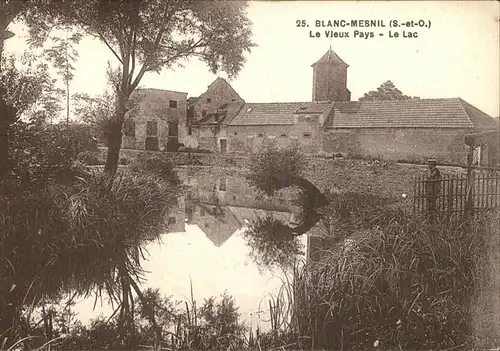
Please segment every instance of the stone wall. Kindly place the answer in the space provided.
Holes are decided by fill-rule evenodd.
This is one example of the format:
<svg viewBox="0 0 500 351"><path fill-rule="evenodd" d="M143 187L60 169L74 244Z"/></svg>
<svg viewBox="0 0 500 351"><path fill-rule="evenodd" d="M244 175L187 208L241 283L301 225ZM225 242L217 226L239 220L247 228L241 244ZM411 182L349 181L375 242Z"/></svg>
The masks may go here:
<svg viewBox="0 0 500 351"><path fill-rule="evenodd" d="M422 129L400 128L367 128L365 129L338 129L329 131L324 135L323 150L327 153L339 152L353 156L370 157L393 161L400 161L421 163L430 158L435 158L441 164L466 165L467 148L464 142L464 135L472 131L468 129Z"/></svg>
<svg viewBox="0 0 500 351"><path fill-rule="evenodd" d="M300 122L298 124L292 125L258 126L227 126L228 153L246 153L255 151L264 144L270 142L275 142L281 147L289 147L293 145L299 144L303 152L308 153L318 153L321 148L321 134L318 128L310 123Z"/></svg>
<svg viewBox="0 0 500 351"><path fill-rule="evenodd" d="M137 108L126 115L126 119L129 118L133 119L135 123L135 136L123 136L122 148L132 148L144 150L147 136L147 121L156 121L158 134L159 148L161 150L166 149L169 129L168 122L173 122L178 124L178 131L177 136L180 143L187 136L186 123L186 116L187 108L186 101L187 93L156 89L136 90L134 97L139 101ZM170 101L176 101L177 108L170 107Z"/></svg>

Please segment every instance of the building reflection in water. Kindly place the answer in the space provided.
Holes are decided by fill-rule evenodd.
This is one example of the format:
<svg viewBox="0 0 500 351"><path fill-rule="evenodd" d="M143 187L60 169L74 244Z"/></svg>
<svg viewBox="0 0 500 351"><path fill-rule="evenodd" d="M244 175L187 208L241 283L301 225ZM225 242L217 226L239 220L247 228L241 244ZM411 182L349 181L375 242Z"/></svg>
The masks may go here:
<svg viewBox="0 0 500 351"><path fill-rule="evenodd" d="M172 208L168 215L169 232L185 232L185 224L197 225L216 246L220 247L236 232L258 218L270 214L275 218L287 223L294 223L299 208L292 203L292 198L283 194L278 194L272 197L267 197L258 193L242 177L190 177L184 174L180 174L181 182L190 189L183 195L179 197L176 207Z"/></svg>

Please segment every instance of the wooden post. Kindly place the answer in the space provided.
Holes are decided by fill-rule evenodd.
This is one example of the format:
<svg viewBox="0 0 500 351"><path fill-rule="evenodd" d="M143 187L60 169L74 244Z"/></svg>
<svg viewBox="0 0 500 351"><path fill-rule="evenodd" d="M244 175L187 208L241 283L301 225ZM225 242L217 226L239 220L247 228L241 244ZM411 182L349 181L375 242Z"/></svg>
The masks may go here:
<svg viewBox="0 0 500 351"><path fill-rule="evenodd" d="M467 157L467 190L465 208L467 214L471 214L473 209L473 200L474 178L474 173L472 164L473 160L474 147L473 146L469 146L469 151Z"/></svg>

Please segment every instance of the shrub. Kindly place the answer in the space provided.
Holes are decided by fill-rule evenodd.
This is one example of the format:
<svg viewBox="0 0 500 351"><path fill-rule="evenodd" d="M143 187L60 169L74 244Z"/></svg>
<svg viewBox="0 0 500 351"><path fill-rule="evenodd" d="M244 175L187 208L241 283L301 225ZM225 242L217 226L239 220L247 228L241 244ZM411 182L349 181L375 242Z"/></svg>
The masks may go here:
<svg viewBox="0 0 500 351"><path fill-rule="evenodd" d="M172 183L173 184L179 184L180 181L169 156L165 154L141 154L131 163L130 168L132 172L137 173L147 173L155 176L161 179Z"/></svg>
<svg viewBox="0 0 500 351"><path fill-rule="evenodd" d="M122 165L128 165L132 162L131 161L128 157L124 156L123 156L119 158L119 164Z"/></svg>
<svg viewBox="0 0 500 351"><path fill-rule="evenodd" d="M97 165L104 165L105 161L101 156L99 152L91 151L84 151L79 154L77 159L81 162L86 165L92 166Z"/></svg>
<svg viewBox="0 0 500 351"><path fill-rule="evenodd" d="M83 125L70 125L69 129L64 125L45 125L39 121L27 123L18 121L10 129L11 136L9 139L9 152L12 164L11 171L12 178L19 182L35 182L46 177L51 173L56 172L61 169L66 169L79 159L79 155L83 152L82 159L88 161L93 161L91 154L98 151L89 128Z"/></svg>
<svg viewBox="0 0 500 351"><path fill-rule="evenodd" d="M380 220L383 226L376 225L370 230L351 238L349 246L344 242L324 252L320 260L309 264L295 280L294 317L295 327L300 335L310 336L314 342L313 347L333 349L350 348L371 348L378 343L383 348L425 349L450 348L466 343L471 332L471 304L477 297L484 274L484 259L482 253L486 251L488 238L498 232L499 214L468 220L458 218L436 223L428 223L399 214L393 213Z"/></svg>
<svg viewBox="0 0 500 351"><path fill-rule="evenodd" d="M286 149L279 149L276 144L271 143L263 146L256 152L250 155L248 166L249 171L246 178L251 185L264 192L268 195L272 195L275 191L292 185L292 179L297 178L301 178L306 166L306 160L304 156L300 151L298 146Z"/></svg>

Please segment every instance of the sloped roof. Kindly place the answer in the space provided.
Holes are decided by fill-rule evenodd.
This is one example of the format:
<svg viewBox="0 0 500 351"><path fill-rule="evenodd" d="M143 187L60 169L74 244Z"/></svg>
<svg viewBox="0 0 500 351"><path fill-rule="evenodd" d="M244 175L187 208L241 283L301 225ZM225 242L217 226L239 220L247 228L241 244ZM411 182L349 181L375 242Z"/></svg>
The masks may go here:
<svg viewBox="0 0 500 351"><path fill-rule="evenodd" d="M206 91L197 98L198 99L200 99L206 96L207 92L216 87L218 83L219 84L223 84L228 86L230 90L234 93L237 98L243 101L243 100L233 87L223 78L222 77L218 77L208 86Z"/></svg>
<svg viewBox="0 0 500 351"><path fill-rule="evenodd" d="M138 93L153 94L160 95L172 93L178 94L182 94L186 95L189 93L171 90L162 89L152 88L138 88L134 91Z"/></svg>
<svg viewBox="0 0 500 351"><path fill-rule="evenodd" d="M349 65L344 62L332 49L329 49L320 59L310 66L312 67L316 66L318 64L325 63L336 64L340 64L344 65L348 67Z"/></svg>
<svg viewBox="0 0 500 351"><path fill-rule="evenodd" d="M295 113L300 114L320 114L325 112L334 105L333 104L332 102L323 101L321 102L307 102L303 104L297 109Z"/></svg>
<svg viewBox="0 0 500 351"><path fill-rule="evenodd" d="M237 115L232 120L229 125L233 126L250 125L292 125L294 121L294 113L304 102L289 102L287 103L246 103Z"/></svg>
<svg viewBox="0 0 500 351"><path fill-rule="evenodd" d="M222 110L224 111L219 111L212 113L208 114L204 117L195 123L195 125L206 125L221 124L226 118L227 114L227 110Z"/></svg>
<svg viewBox="0 0 500 351"><path fill-rule="evenodd" d="M489 129L494 122L493 118L459 98L449 98L445 99L422 99L375 101L351 102L342 102L334 103L334 107L325 124L325 128L470 128Z"/></svg>

